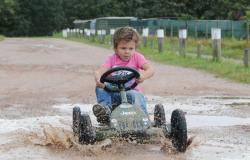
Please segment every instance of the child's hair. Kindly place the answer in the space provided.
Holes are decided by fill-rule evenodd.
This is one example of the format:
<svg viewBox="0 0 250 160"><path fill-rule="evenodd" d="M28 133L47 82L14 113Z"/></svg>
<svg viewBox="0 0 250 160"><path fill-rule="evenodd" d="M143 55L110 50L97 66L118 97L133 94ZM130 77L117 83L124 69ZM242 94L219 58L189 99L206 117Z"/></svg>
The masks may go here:
<svg viewBox="0 0 250 160"><path fill-rule="evenodd" d="M124 41L128 42L130 41L134 41L136 45L136 47L138 46L139 42L139 35L136 31L136 30L131 27L123 27L116 29L116 30L113 36L113 45L114 49L116 49L118 45L119 42Z"/></svg>

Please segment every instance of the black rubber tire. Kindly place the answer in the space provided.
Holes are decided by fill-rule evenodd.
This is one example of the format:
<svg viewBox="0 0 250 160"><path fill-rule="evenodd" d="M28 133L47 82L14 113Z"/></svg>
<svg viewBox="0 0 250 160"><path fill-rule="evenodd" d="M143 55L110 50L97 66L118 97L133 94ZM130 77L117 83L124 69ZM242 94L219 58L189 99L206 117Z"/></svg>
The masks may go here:
<svg viewBox="0 0 250 160"><path fill-rule="evenodd" d="M96 133L94 127L92 125L91 120L89 116L90 115L84 114L82 114L80 118L80 130L79 143L84 144L94 144L96 140Z"/></svg>
<svg viewBox="0 0 250 160"><path fill-rule="evenodd" d="M79 137L80 131L80 126L79 128L80 124L80 120L81 112L80 108L76 106L76 107L73 108L73 125L72 129L73 127L73 132L74 136L75 136Z"/></svg>
<svg viewBox="0 0 250 160"><path fill-rule="evenodd" d="M171 117L171 135L173 147L176 148L177 151L181 152L185 152L187 147L187 127L186 123L185 114L182 110L177 109L173 111Z"/></svg>
<svg viewBox="0 0 250 160"><path fill-rule="evenodd" d="M154 123L155 127L159 127L159 128L166 125L166 121L164 108L162 104L157 104L156 106L155 104L154 113Z"/></svg>

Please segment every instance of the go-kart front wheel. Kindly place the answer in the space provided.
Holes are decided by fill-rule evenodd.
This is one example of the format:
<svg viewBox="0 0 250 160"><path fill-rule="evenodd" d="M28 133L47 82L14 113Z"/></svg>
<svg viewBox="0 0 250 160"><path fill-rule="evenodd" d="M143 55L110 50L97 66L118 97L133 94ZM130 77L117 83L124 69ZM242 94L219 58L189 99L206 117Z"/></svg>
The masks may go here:
<svg viewBox="0 0 250 160"><path fill-rule="evenodd" d="M79 136L79 143L84 144L94 144L96 140L96 133L94 127L92 125L91 120L89 116L90 115L84 114L83 113L80 117L80 121Z"/></svg>
<svg viewBox="0 0 250 160"><path fill-rule="evenodd" d="M185 114L182 110L177 109L173 111L171 117L171 133L172 143L174 147L175 147L177 151L181 152L185 152L187 147L187 127L186 123Z"/></svg>
<svg viewBox="0 0 250 160"><path fill-rule="evenodd" d="M155 104L154 113L154 123L155 127L161 127L166 125L165 113L164 108L162 104L157 104L156 106Z"/></svg>
<svg viewBox="0 0 250 160"><path fill-rule="evenodd" d="M79 137L80 131L80 127L79 129L80 125L80 120L81 112L80 108L76 106L76 107L73 108L73 132L74 136L75 136Z"/></svg>

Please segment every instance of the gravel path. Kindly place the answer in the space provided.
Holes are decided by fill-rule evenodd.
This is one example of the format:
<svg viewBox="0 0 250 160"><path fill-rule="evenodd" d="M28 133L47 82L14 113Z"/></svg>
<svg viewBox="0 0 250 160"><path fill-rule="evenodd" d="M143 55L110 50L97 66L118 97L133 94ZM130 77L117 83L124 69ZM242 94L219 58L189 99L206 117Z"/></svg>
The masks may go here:
<svg viewBox="0 0 250 160"><path fill-rule="evenodd" d="M12 129L34 121L35 128L46 128L42 133L51 133L51 126L47 127L41 126L39 119L43 122L48 120L44 116L51 116L51 120L57 122L59 126L62 121L53 116L70 116L51 107L52 105L59 104L73 104L77 103L90 104L95 103L95 97L94 90L95 84L93 76L93 71L102 63L106 56L112 53L112 49L104 49L66 40L49 38L39 38L35 39L23 38L7 38L0 43L0 124L5 124L8 122L13 125ZM250 85L236 83L216 77L213 75L197 70L161 64L153 62L156 72L153 78L142 83L142 89L147 97L152 97L156 96L165 97L178 97L185 103L195 104L192 102L187 102L179 97L189 97L194 100L197 97L249 97L250 95ZM43 147L43 145L49 146L58 142L51 140L44 144L39 143L35 140L35 146L25 141L24 145L18 141L13 142L10 140L27 132L22 129L19 129L8 134L2 133L6 128L0 127L0 158L7 159L69 159L82 159L82 153L76 152L72 149L62 150L57 148ZM248 151L247 145L243 146L240 145L250 141L249 134L249 125L243 126L239 125L235 127L207 128L198 128L188 131L192 134L199 135L200 138L208 139L205 146L201 145L200 149L194 147L203 143L197 142L193 144L194 148L183 155L171 155L169 159L185 159L189 156L193 156L199 159L207 159L202 156L206 154L208 160L211 153L216 152L212 157L216 159L217 152L231 153L230 149L221 151L221 145L216 143L221 143L221 139L226 140L227 132L235 129L236 131L230 134L231 138L235 140L232 144L239 145L238 150ZM112 155L122 153L122 159L131 159L130 152L136 152L133 159L165 159L165 153L159 152L155 152L155 148L150 148L149 146L137 147L129 145L124 147L128 149L124 151L118 145L114 151L95 158L87 157L87 159L117 159L121 157ZM230 108L227 113L221 109L208 111L198 111L192 114L218 115L223 112L235 116L242 112L241 117L249 117L250 110L249 103L249 98L246 98L246 101L242 107ZM56 135L60 137L60 133L64 133L67 137L69 133L64 130L52 128ZM243 158L249 159L250 155L245 154ZM34 133L28 133L29 137L33 137ZM62 124L69 127L68 121ZM247 137L242 139L236 137ZM167 102L175 103L170 100ZM144 150L148 150L146 154Z"/></svg>

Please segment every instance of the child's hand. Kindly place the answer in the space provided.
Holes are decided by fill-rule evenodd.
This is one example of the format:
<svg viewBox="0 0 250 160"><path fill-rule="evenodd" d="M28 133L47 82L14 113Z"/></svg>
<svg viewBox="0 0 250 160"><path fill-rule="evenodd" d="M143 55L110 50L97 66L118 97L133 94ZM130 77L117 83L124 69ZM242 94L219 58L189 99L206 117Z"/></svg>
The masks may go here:
<svg viewBox="0 0 250 160"><path fill-rule="evenodd" d="M100 88L104 88L105 86L105 84L100 82L101 81L97 81L96 84L96 86Z"/></svg>
<svg viewBox="0 0 250 160"><path fill-rule="evenodd" d="M144 80L145 79L141 76L135 80L137 84L142 83Z"/></svg>

